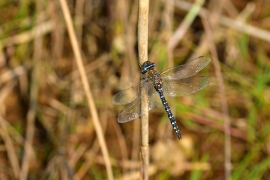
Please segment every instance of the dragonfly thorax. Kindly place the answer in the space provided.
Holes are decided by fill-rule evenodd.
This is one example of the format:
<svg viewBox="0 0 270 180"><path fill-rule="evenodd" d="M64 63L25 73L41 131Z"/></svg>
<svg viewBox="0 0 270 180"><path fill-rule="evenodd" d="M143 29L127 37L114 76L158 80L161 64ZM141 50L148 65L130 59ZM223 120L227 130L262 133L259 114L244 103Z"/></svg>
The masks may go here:
<svg viewBox="0 0 270 180"><path fill-rule="evenodd" d="M155 89L158 90L158 89L162 89L162 80L160 76L160 74L157 70L156 72L155 65L155 63L148 61L147 61L143 63L141 67L141 73L143 74L147 73L150 80L153 81Z"/></svg>
<svg viewBox="0 0 270 180"><path fill-rule="evenodd" d="M155 89L158 90L158 89L162 89L162 84L163 86L162 79L160 76L160 73L153 68L154 69L150 69L148 72L148 75L151 81L153 81Z"/></svg>
<svg viewBox="0 0 270 180"><path fill-rule="evenodd" d="M141 67L141 73L143 74L147 73L148 77L153 83L156 90L161 89L162 89L162 80L160 76L160 74L157 70L156 72L155 65L155 63L149 62L151 61L147 61L143 63Z"/></svg>

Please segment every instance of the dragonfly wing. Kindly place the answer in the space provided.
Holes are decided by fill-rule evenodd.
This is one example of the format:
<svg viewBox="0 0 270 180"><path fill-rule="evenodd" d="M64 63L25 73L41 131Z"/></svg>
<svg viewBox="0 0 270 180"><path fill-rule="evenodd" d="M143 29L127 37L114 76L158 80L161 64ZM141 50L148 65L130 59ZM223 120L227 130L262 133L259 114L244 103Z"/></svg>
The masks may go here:
<svg viewBox="0 0 270 180"><path fill-rule="evenodd" d="M163 82L163 91L165 96L184 96L195 93L196 92L208 86L211 82L210 78L202 76L194 76L196 77L191 77L183 79L164 79Z"/></svg>
<svg viewBox="0 0 270 180"><path fill-rule="evenodd" d="M149 88L154 85L153 84L152 81L148 80L149 81L143 80L138 84L125 90L119 92L114 95L112 99L113 104L120 105L131 103L131 102L140 97L140 93L142 86L144 90L148 91Z"/></svg>
<svg viewBox="0 0 270 180"><path fill-rule="evenodd" d="M152 87L148 89L148 95L143 96L140 98L138 98L126 106L120 113L118 117L118 122L120 123L124 123L135 119L141 116L149 111L161 103L158 94L155 90L154 87ZM142 104L146 104L147 102L148 106L149 107L145 108L141 107Z"/></svg>
<svg viewBox="0 0 270 180"><path fill-rule="evenodd" d="M161 78L166 79L182 79L190 77L194 75L200 71L208 65L211 60L209 57L205 57L201 56L200 57L193 59L189 61L185 64L168 69L161 73Z"/></svg>

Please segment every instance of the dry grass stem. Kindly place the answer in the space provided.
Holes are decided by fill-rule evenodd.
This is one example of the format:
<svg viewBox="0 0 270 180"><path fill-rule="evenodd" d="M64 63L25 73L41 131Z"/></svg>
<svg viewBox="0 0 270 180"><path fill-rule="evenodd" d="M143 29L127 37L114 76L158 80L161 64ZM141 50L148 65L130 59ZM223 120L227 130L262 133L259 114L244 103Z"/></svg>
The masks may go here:
<svg viewBox="0 0 270 180"><path fill-rule="evenodd" d="M1 128L0 133L4 142L6 151L10 162L14 178L17 179L18 179L20 170L19 161L17 156L16 155L15 149L11 138L9 134L9 131L6 122L7 121L0 116L0 124ZM8 84L1 90L0 97L0 105L1 103L2 105L3 101L16 84L16 83L17 82L13 81Z"/></svg>
<svg viewBox="0 0 270 180"><path fill-rule="evenodd" d="M79 146L74 153L74 155L70 158L69 163L71 167L75 168L76 166L76 164L79 160L84 154L87 150L88 147L86 145L82 144L80 145Z"/></svg>
<svg viewBox="0 0 270 180"><path fill-rule="evenodd" d="M76 62L79 70L82 82L87 99L90 112L92 113L93 121L94 125L101 148L102 153L104 157L106 169L107 171L108 179L112 180L113 179L113 174L106 143L104 137L102 129L100 124L98 115L97 110L95 106L92 94L87 78L80 51L79 46L74 29L72 22L72 21L69 10L67 4L65 0L60 0L61 7L63 12L68 31L75 57Z"/></svg>
<svg viewBox="0 0 270 180"><path fill-rule="evenodd" d="M183 37L185 33L188 29L195 18L198 14L200 10L202 5L204 4L204 0L196 0L195 2L190 8L187 15L185 17L182 23L178 26L173 35L172 35L168 44L168 48L170 52L171 51L176 47L179 42Z"/></svg>
<svg viewBox="0 0 270 180"><path fill-rule="evenodd" d="M254 26L246 24L246 23L241 21L237 21L234 19L226 17L227 16L220 15L219 20L218 18L218 23L226 27L236 30L240 32L245 33L250 35L261 39L266 41L270 42L270 32ZM192 4L186 1L176 0L174 2L177 7L184 10L189 11L189 10L192 6ZM210 14L210 12L209 11L202 7L200 11L206 15L208 18Z"/></svg>
<svg viewBox="0 0 270 180"><path fill-rule="evenodd" d="M31 146L33 145L35 125L35 121L37 106L38 91L39 87L40 73L40 59L41 61L43 55L43 51L42 47L43 39L42 34L36 29L34 29L31 34L34 38L35 36L34 42L33 67L33 71L31 75L32 81L30 89L30 107L27 113L27 125L25 141L24 150L24 156L23 156L21 169L20 176L20 180L24 180L28 179L29 167L31 161L33 157L31 155ZM43 20L44 16L41 16L44 14L41 14L37 16L36 24L38 24ZM37 11L41 11L42 7L42 3L36 3L36 7Z"/></svg>
<svg viewBox="0 0 270 180"><path fill-rule="evenodd" d="M39 77L39 73L38 60L40 59L34 59L36 62L35 66L33 67L34 69L32 75L32 81L30 93L30 108L27 114L27 126L25 143L24 148L25 152L22 163L22 170L20 176L20 180L25 180L28 178L28 174L29 164L32 157L31 156L30 149L32 149L32 145L34 136L34 129L35 117L37 106L38 85Z"/></svg>
<svg viewBox="0 0 270 180"><path fill-rule="evenodd" d="M225 167L224 165L225 171L225 176L226 180L229 180L231 177L231 169L232 171L231 162L231 143L230 120L228 117L228 107L226 98L226 94L225 87L220 65L218 60L218 56L213 37L212 36L213 33L209 23L205 14L202 14L202 21L205 28L208 39L209 45L210 43L209 47L213 57L213 61L215 69L216 76L218 80L218 86L220 94L222 111L223 113L224 124L225 140L224 146L225 150L225 163L224 161Z"/></svg>
<svg viewBox="0 0 270 180"><path fill-rule="evenodd" d="M37 25L32 29L28 31L22 33L11 37L5 38L7 39L2 40L2 44L0 44L0 47L6 47L21 44L26 43L32 40L43 36L47 34L52 31L53 27L53 25L51 21L46 21L48 22L43 22Z"/></svg>
<svg viewBox="0 0 270 180"><path fill-rule="evenodd" d="M140 65L144 63L144 62L148 60L148 20L149 4L149 0L139 0L139 5L138 26L138 45L139 63ZM141 173L141 179L146 180L149 178L148 172L149 164L149 130L148 113L144 114L146 115L141 116L141 158L142 162ZM148 105L146 100L145 102L142 102L142 104L141 108L146 109L148 109ZM146 96L146 92L144 92L142 87L141 93L143 97Z"/></svg>
<svg viewBox="0 0 270 180"><path fill-rule="evenodd" d="M5 121L1 122L6 124L3 126L6 126L8 130L11 135L11 138L17 143L21 146L23 146L24 140L24 139L15 128L8 123L8 120L7 122L1 115L0 118L4 119ZM34 151L31 146L29 147L31 147L30 152L30 153L33 157L35 155Z"/></svg>
<svg viewBox="0 0 270 180"><path fill-rule="evenodd" d="M136 61L137 57L136 58L136 53L134 47L136 43L136 31L138 16L138 3L139 2L135 1L130 4L127 1L123 0L119 0L117 6L119 11L123 11L123 12L119 14L121 20L123 24L124 37L126 56L122 59L128 59L123 62L123 65L121 71L122 77L121 75L120 82L122 82L125 86L126 89L127 85L131 85L130 77L133 77L133 79L139 79L139 75L136 68L138 64ZM138 132L140 131L140 121L134 121L133 124L133 132L131 159L135 161L136 160L138 160L138 154L140 147L140 136L138 136ZM131 11L129 15L128 9L131 9Z"/></svg>
<svg viewBox="0 0 270 180"><path fill-rule="evenodd" d="M58 8L58 4L57 1L49 1L48 4L48 15L53 27L52 28L51 34L53 42L52 45L52 57L56 59L60 59L61 58L63 53L64 47L65 31L64 22L62 22L61 16L58 14L60 14L57 8Z"/></svg>
<svg viewBox="0 0 270 180"><path fill-rule="evenodd" d="M207 125L207 127L210 127L214 129L217 129L224 132L225 134L224 123L226 121L218 122L217 123L218 119L216 119L216 117L222 117L224 115L221 113L215 113L219 116L215 116L215 118L213 118L211 119L201 116L189 113L188 114L188 115L192 121L194 121L201 124ZM248 139L247 138L247 136L246 132L245 132L233 127L230 127L230 135L237 138L244 140ZM232 122L232 119L229 120ZM215 122L217 122L215 123L213 123L213 121Z"/></svg>

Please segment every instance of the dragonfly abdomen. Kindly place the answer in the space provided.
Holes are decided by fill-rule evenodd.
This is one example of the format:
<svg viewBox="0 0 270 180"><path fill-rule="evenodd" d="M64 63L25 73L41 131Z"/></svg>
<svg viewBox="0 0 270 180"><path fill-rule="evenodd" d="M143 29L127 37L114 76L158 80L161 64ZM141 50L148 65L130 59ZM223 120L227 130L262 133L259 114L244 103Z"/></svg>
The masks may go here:
<svg viewBox="0 0 270 180"><path fill-rule="evenodd" d="M177 135L179 140L181 139L181 134L176 122L174 117L171 111L167 101L166 100L163 94L162 88L158 88L160 89L157 89L157 91L159 94L161 100L166 112L167 112L168 118L169 118L174 130Z"/></svg>

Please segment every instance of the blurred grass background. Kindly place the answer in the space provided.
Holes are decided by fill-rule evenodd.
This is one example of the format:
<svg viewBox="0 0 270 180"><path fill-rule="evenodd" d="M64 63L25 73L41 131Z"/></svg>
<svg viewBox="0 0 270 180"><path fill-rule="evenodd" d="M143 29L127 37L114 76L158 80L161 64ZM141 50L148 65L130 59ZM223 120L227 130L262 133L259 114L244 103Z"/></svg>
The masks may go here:
<svg viewBox="0 0 270 180"><path fill-rule="evenodd" d="M0 179L18 179L25 174L24 163L28 165L28 179L106 179L105 167L82 86L78 73L59 2L51 0L44 1L26 0L1 0L0 5L0 153ZM211 22L211 30L224 81L228 111L227 117L231 122L231 156L232 170L231 179L269 179L270 173L270 135L270 112L270 43L270 0L225 0L221 1L209 0L204 3L202 10L208 13L207 17ZM138 2L121 0L109 1L104 0L74 1L68 1L83 56L85 66L111 159L115 178L124 179L138 179L137 174L140 168L139 149L139 119L123 124L118 124L117 115L123 107L114 106L111 102L112 95L139 82L140 75L137 60L137 26ZM224 164L225 160L224 129L224 120L221 105L220 93L213 63L213 61L199 74L211 77L212 85L190 96L170 99L183 139L178 141L163 109L156 108L150 112L150 179L225 179ZM206 36L206 30L201 16L196 17L181 40L173 50L173 62L168 62L167 44L177 28L189 11L192 0L158 1L151 0L149 12L149 60L155 62L159 71L184 63L188 59L202 55L212 57L209 40ZM27 145L27 134L34 137ZM25 158L25 152L30 153L30 158Z"/></svg>

